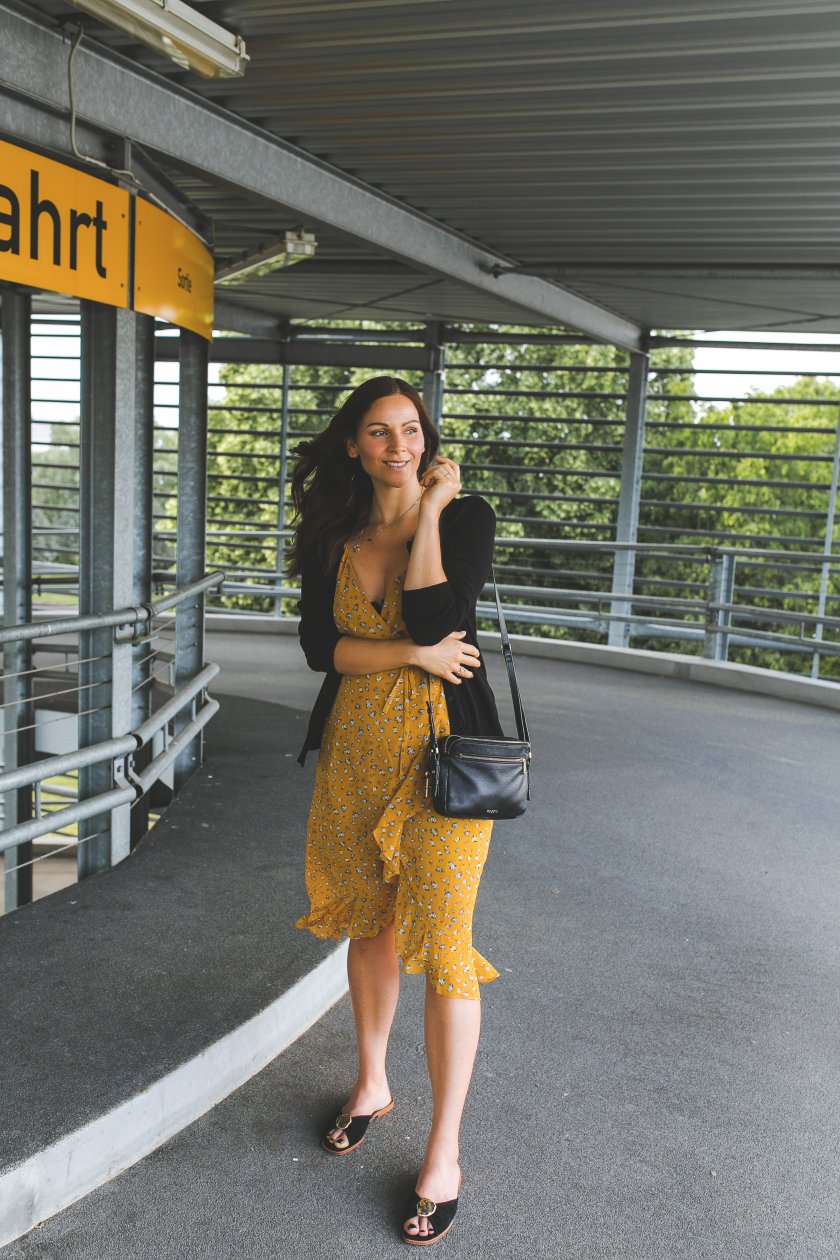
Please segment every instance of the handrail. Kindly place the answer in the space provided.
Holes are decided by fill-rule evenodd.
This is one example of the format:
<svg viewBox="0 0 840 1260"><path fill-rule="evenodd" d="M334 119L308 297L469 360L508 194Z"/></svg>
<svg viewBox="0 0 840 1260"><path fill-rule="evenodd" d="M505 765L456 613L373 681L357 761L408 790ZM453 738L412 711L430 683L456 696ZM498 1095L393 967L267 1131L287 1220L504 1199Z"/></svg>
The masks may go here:
<svg viewBox="0 0 840 1260"><path fill-rule="evenodd" d="M98 764L134 753L149 743L155 734L165 726L202 690L219 674L220 666L211 662L147 720L128 734L71 752L43 759L26 766L0 773L0 795L70 771Z"/></svg>
<svg viewBox="0 0 840 1260"><path fill-rule="evenodd" d="M211 661L184 687L178 692L148 719L135 729L132 733L138 742L137 747L141 747L148 743L157 732L179 713L181 709L212 681L218 675L220 667Z"/></svg>
<svg viewBox="0 0 840 1260"><path fill-rule="evenodd" d="M595 540L518 537L504 538L496 537L495 547L516 547L524 549L536 549L603 552L613 553L618 551L657 554L709 556L709 554L777 558L787 561L793 559L813 562L819 566L834 561L840 567L840 552L799 552L776 548L731 547L708 544L704 545L633 542L603 542Z"/></svg>
<svg viewBox="0 0 840 1260"><path fill-rule="evenodd" d="M710 610L728 612L741 617L751 617L758 621L775 621L794 624L805 622L810 622L834 629L840 629L840 617L800 612L778 609L773 609L721 602L708 601L706 605Z"/></svg>
<svg viewBox="0 0 840 1260"><path fill-rule="evenodd" d="M150 620L200 593L222 584L226 573L221 570L215 570L203 578L179 589L171 595L144 605L127 607L110 613L62 618L57 620L26 623L0 629L0 644L34 639L67 633L128 625Z"/></svg>
<svg viewBox="0 0 840 1260"><path fill-rule="evenodd" d="M127 803L133 803L143 795L220 709L219 703L209 697L191 720L153 761L139 773L135 773L129 763L124 774L132 782L72 805L15 825L0 833L0 853L51 832ZM131 758L160 729L183 709L219 670L219 666L211 663L149 721L125 736L67 754L45 759L32 765L0 775L0 792L32 784L77 767L94 765L124 757Z"/></svg>
<svg viewBox="0 0 840 1260"><path fill-rule="evenodd" d="M151 615L155 616L174 607L195 595L200 594L211 588L222 584L226 575L224 570L213 570L203 578L179 589L172 594L144 606L151 610Z"/></svg>
<svg viewBox="0 0 840 1260"><path fill-rule="evenodd" d="M206 697L196 712L195 700L218 674L219 666L208 662L148 719L126 734L0 773L0 794L40 784L56 776L105 763L112 763L111 782L117 786L64 807L14 824L0 834L0 854L46 834L138 801L155 781L191 743L219 708L218 702ZM225 572L217 569L156 601L103 614L62 618L6 627L0 630L0 645L95 629L152 624L153 620L225 581ZM142 772L134 772L133 756L188 707L192 705L192 716ZM114 651L130 651L136 630L125 635L114 635Z"/></svg>
<svg viewBox="0 0 840 1260"><path fill-rule="evenodd" d="M137 784L139 796L145 793L160 776L174 761L218 711L220 706L218 701L209 698L192 720L149 765L138 774L132 775Z"/></svg>
<svg viewBox="0 0 840 1260"><path fill-rule="evenodd" d="M34 783L78 769L85 768L135 752L140 747L134 732L123 736L66 753L39 760L28 765L0 773L0 794L28 786Z"/></svg>
<svg viewBox="0 0 840 1260"><path fill-rule="evenodd" d="M81 821L134 801L139 794L134 786L125 786L87 799L77 804L16 825L0 834L0 853L75 822Z"/></svg>

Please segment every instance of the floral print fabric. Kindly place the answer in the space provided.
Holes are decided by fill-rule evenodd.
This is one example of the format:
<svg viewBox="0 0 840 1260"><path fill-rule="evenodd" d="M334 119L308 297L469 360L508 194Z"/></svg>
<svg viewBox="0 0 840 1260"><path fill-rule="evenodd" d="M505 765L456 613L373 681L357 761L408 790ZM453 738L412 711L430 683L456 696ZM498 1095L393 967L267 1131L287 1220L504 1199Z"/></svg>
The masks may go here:
<svg viewBox="0 0 840 1260"><path fill-rule="evenodd" d="M428 743L427 674L413 666L376 674L344 677L323 733L307 830L306 882L312 908L295 924L321 938L372 937L394 919L396 949L406 973L426 972L437 993L477 1000L479 983L495 979L499 973L472 946L473 909L490 841L492 822L443 818L435 812L426 794L425 768ZM403 574L395 579L379 611L363 594L345 546L336 581L334 616L340 633L377 640L405 636L401 612ZM432 677L431 696L438 734L448 733L448 713L440 679Z"/></svg>

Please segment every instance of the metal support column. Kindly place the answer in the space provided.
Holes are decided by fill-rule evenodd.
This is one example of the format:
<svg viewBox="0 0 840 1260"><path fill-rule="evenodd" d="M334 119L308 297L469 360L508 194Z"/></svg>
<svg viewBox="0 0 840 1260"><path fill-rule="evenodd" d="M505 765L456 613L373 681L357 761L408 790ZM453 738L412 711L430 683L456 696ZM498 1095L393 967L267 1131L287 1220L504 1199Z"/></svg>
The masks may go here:
<svg viewBox="0 0 840 1260"><path fill-rule="evenodd" d="M443 344L443 324L438 321L431 321L426 324L424 345L429 357L423 376L422 394L432 420L436 427L440 432L442 420L445 364L445 352Z"/></svg>
<svg viewBox="0 0 840 1260"><path fill-rule="evenodd" d="M2 305L3 504L3 626L16 625L32 621L31 567L32 563L31 498L31 297L26 291L10 287L3 290ZM31 763L34 753L33 723L31 664L31 642L17 642L4 648L3 718L5 771ZM5 906L6 912L32 900L32 842L28 842L5 851ZM5 794L4 827L10 827L32 817L32 789L28 787Z"/></svg>
<svg viewBox="0 0 840 1260"><path fill-rule="evenodd" d="M647 353L633 352L630 357L626 418L616 533L616 542L629 543L637 542L644 445L648 366L649 358ZM631 549L617 551L614 560L612 590L616 595L627 597L613 600L611 604L612 615L626 619L609 622L608 641L611 646L627 647L630 637L630 622L635 571L636 552Z"/></svg>
<svg viewBox="0 0 840 1260"><path fill-rule="evenodd" d="M176 566L177 584L182 587L199 579L205 574L208 388L209 344L204 338L182 329L180 336L177 550ZM179 689L199 673L204 663L204 596L200 595L179 605L176 612L175 657L175 686ZM176 792L201 762L203 736L198 735L175 761L174 786ZM175 726L176 732L188 723L190 715L184 712Z"/></svg>
<svg viewBox="0 0 840 1260"><path fill-rule="evenodd" d="M276 568L279 576L278 581L282 585L284 566L287 490L288 464L289 412L290 366L285 364L282 371L280 452L278 482L278 511L277 515L278 531ZM282 616L282 597L278 595L275 600L275 614L278 618Z"/></svg>
<svg viewBox="0 0 840 1260"><path fill-rule="evenodd" d="M832 553L834 535L838 489L838 481L840 477L840 418L839 416L836 434L832 470L832 474L827 515L824 548L824 552L827 556ZM819 618L824 617L826 609L830 562L826 561L821 565L821 572L817 614ZM812 658L811 677L815 679L819 677L820 667L820 653L815 651ZM818 641L823 639L823 625L821 619L816 624L814 636Z"/></svg>
<svg viewBox="0 0 840 1260"><path fill-rule="evenodd" d="M132 604L134 591L135 439L137 348L137 315L86 301L82 305L82 334L80 456L80 568L79 603L81 615L106 613ZM112 628L83 632L80 636L80 692L79 747L83 747L129 733L133 721L131 641L118 641ZM80 879L112 866L126 857L130 849L130 806L126 804L79 823L78 875ZM117 787L110 763L79 770L79 801Z"/></svg>
<svg viewBox="0 0 840 1260"><path fill-rule="evenodd" d="M731 625L731 613L725 610L710 607L711 604L729 604L733 602L735 578L735 556L730 553L721 554L713 548L710 552L710 568L707 591L706 628L704 639L704 657L711 660L726 661L728 654L729 634L725 632Z"/></svg>
<svg viewBox="0 0 840 1260"><path fill-rule="evenodd" d="M154 374L154 318L146 316L136 316L135 396L134 555L132 605L142 605L152 601L153 538ZM155 642L145 642L134 647L132 666L132 728L140 725L151 715L153 674L151 656ZM148 829L149 805L148 796L143 796L133 807L131 813L131 847L135 846ZM151 759L152 747L150 743L135 756L135 769L142 770Z"/></svg>

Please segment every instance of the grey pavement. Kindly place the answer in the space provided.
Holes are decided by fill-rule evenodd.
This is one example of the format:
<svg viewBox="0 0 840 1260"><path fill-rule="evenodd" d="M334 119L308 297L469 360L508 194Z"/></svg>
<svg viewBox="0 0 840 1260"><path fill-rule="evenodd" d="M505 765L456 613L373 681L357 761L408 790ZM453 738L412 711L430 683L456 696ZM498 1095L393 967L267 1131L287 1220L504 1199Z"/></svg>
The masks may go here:
<svg viewBox="0 0 840 1260"><path fill-rule="evenodd" d="M533 805L522 821L497 825L476 911L475 943L502 975L483 989L483 1035L463 1131L461 1208L442 1250L461 1257L565 1257L571 1260L800 1260L840 1256L840 1089L838 771L840 739L836 714L799 704L597 667L526 659L518 666L535 746ZM398 1110L375 1125L362 1149L340 1160L319 1152L317 1135L344 1100L353 1076L351 1019L346 999L250 1082L136 1166L2 1251L4 1260L175 1260L266 1260L270 1257L372 1258L404 1253L398 1234L401 1207L421 1160L430 1107L422 1050L422 978L406 976L392 1043L390 1075ZM216 694L257 699L262 733L273 701L278 721L296 726L318 682L302 669L294 639L213 635L207 653L224 666ZM278 788L294 812L284 843L301 844L306 776L289 757L277 757ZM249 773L248 731L232 731L229 720L210 735L209 774L217 757ZM266 873L275 879L277 929L300 906L299 855ZM248 708L237 698L227 708L242 723ZM504 694L496 660L491 663L500 698ZM241 802L244 829L251 805Z"/></svg>

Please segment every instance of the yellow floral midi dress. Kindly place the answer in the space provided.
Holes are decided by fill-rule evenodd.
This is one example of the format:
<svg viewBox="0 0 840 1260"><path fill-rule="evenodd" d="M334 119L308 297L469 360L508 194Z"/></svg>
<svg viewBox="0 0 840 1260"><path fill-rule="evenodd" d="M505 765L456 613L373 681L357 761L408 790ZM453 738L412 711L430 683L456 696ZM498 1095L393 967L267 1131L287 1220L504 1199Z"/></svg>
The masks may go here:
<svg viewBox="0 0 840 1260"><path fill-rule="evenodd" d="M405 973L426 973L437 992L449 996L478 999L478 984L496 979L499 973L472 946L472 913L489 845L492 821L443 818L435 812L425 790L425 767L428 744L427 674L414 666L375 674L344 677L323 732L307 831L306 884L312 908L295 925L325 939L372 937L394 920L396 950ZM383 640L406 636L401 610L403 573L394 580L379 611L362 592L346 546L338 570L333 610L336 626L343 635ZM431 678L431 695L438 734L449 731L447 707L440 678Z"/></svg>

